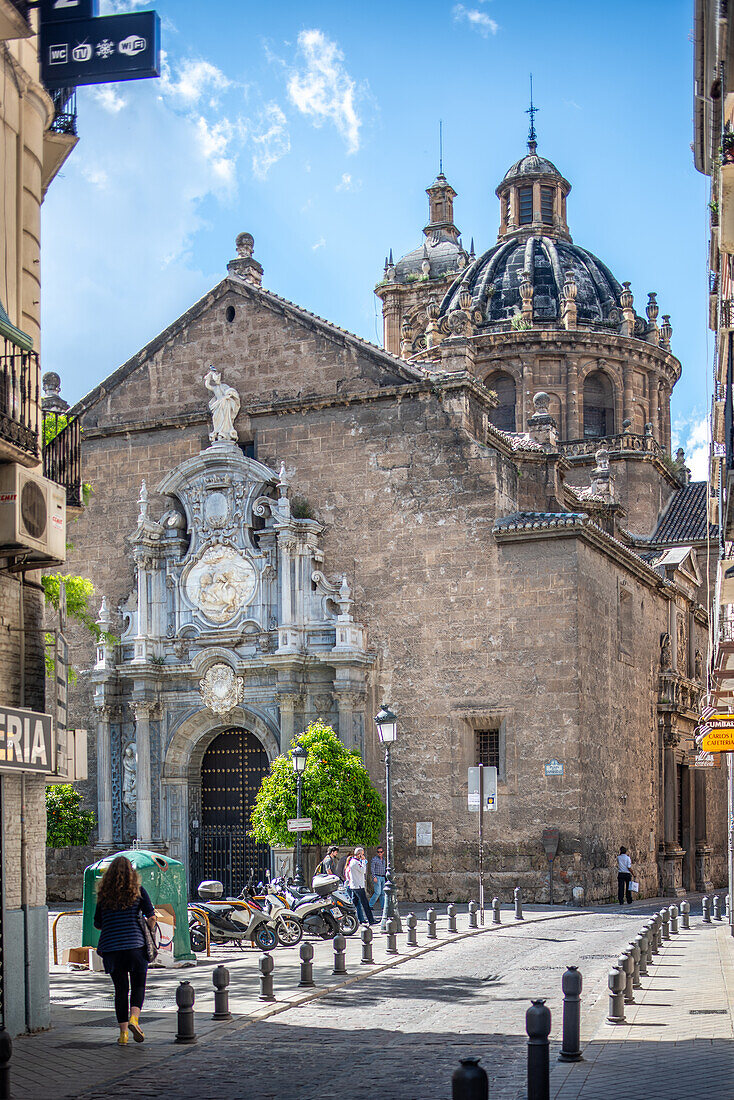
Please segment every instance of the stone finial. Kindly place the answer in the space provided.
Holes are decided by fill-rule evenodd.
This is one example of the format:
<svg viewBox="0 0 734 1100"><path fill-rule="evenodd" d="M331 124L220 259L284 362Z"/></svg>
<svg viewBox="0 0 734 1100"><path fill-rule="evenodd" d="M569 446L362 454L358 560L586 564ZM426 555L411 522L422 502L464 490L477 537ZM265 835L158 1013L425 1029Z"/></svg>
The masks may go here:
<svg viewBox="0 0 734 1100"><path fill-rule="evenodd" d="M407 358L412 354L413 350L412 342L413 340L413 326L410 319L407 315L403 317L401 325L401 336L400 353L402 358Z"/></svg>
<svg viewBox="0 0 734 1100"><path fill-rule="evenodd" d="M148 519L149 500L149 496L145 479L142 479L140 494L138 502L140 506L139 517L139 523Z"/></svg>
<svg viewBox="0 0 734 1100"><path fill-rule="evenodd" d="M622 423L623 430L624 434L629 434L632 429L632 420L629 418L625 418Z"/></svg>
<svg viewBox="0 0 734 1100"><path fill-rule="evenodd" d="M630 282L628 281L623 283L623 291L620 297L620 304L622 308L623 318L623 327L622 334L633 338L635 326L634 298L630 288Z"/></svg>
<svg viewBox="0 0 734 1100"><path fill-rule="evenodd" d="M650 421L644 425L644 433L646 437L653 437L653 425Z"/></svg>
<svg viewBox="0 0 734 1100"><path fill-rule="evenodd" d="M521 275L521 279L519 289L522 305L522 318L532 322L533 308L532 302L534 289L531 274L528 270L524 270Z"/></svg>
<svg viewBox="0 0 734 1100"><path fill-rule="evenodd" d="M113 623L106 596L103 597L96 623L102 631L109 631Z"/></svg>
<svg viewBox="0 0 734 1100"><path fill-rule="evenodd" d="M345 620L351 619L351 609L353 601L350 587L348 583L346 574L343 574L341 580L338 603L340 610L340 619Z"/></svg>
<svg viewBox="0 0 734 1100"><path fill-rule="evenodd" d="M620 297L620 303L623 310L629 310L633 308L634 298L630 288L631 284L629 280L622 283L623 291Z"/></svg>
<svg viewBox="0 0 734 1100"><path fill-rule="evenodd" d="M661 343L664 348L669 348L672 336L672 326L670 322L670 315L663 315L663 323L660 327L660 331Z"/></svg>
<svg viewBox="0 0 734 1100"><path fill-rule="evenodd" d="M392 247L389 253L389 257L386 261L385 274L387 280L394 281L396 277L396 272Z"/></svg>
<svg viewBox="0 0 734 1100"><path fill-rule="evenodd" d="M568 300L576 300L578 290L575 277L573 270L569 270L565 276L563 289L564 295Z"/></svg>
<svg viewBox="0 0 734 1100"><path fill-rule="evenodd" d="M683 448L679 447L676 452L675 465L677 477L685 487L690 484L691 476L691 470L687 466L685 462L685 452Z"/></svg>
<svg viewBox="0 0 734 1100"><path fill-rule="evenodd" d="M253 235L245 231L237 235L235 243L237 258L228 262L228 270L229 274L240 278L259 288L262 283L263 267L253 258L254 242Z"/></svg>
<svg viewBox="0 0 734 1100"><path fill-rule="evenodd" d="M421 271L424 276L430 276L431 267L426 246L424 242L423 249L423 257L421 265Z"/></svg>
<svg viewBox="0 0 734 1100"><path fill-rule="evenodd" d="M50 370L44 374L42 380L43 395L42 400L42 409L44 413L54 413L61 414L66 412L70 407L68 402L61 398L60 393L61 382L59 374Z"/></svg>
<svg viewBox="0 0 734 1100"><path fill-rule="evenodd" d="M656 292L650 292L648 296L648 303L646 309L647 316L650 323L655 323L659 313L659 306L656 299Z"/></svg>
<svg viewBox="0 0 734 1100"><path fill-rule="evenodd" d="M569 270L565 276L563 288L562 305L562 318L563 324L566 329L572 329L576 327L578 315L576 301L578 289L573 270Z"/></svg>
<svg viewBox="0 0 734 1100"><path fill-rule="evenodd" d="M600 447L595 454L596 466L591 472L590 479L592 494L595 499L601 499L610 504L614 499L613 484L614 479L610 468L609 453L607 447Z"/></svg>
<svg viewBox="0 0 734 1100"><path fill-rule="evenodd" d="M556 421L549 413L550 396L543 391L538 391L533 398L533 403L535 411L528 421L528 429L531 439L542 446L544 450L551 452L557 450L558 434Z"/></svg>

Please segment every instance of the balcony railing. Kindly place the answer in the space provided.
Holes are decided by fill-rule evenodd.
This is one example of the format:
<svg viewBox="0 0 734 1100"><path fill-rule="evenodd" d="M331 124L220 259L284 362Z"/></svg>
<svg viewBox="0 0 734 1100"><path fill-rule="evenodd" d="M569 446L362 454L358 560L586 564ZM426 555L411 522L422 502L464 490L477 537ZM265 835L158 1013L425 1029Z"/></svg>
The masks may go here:
<svg viewBox="0 0 734 1100"><path fill-rule="evenodd" d="M77 111L76 88L61 88L51 92L54 105L54 117L49 130L54 133L77 136Z"/></svg>
<svg viewBox="0 0 734 1100"><path fill-rule="evenodd" d="M722 299L720 306L720 326L725 329L734 327L734 301L731 299Z"/></svg>
<svg viewBox="0 0 734 1100"><path fill-rule="evenodd" d="M34 457L39 456L40 398L40 368L37 352L20 349L16 344L5 338L0 341L0 439L10 443Z"/></svg>
<svg viewBox="0 0 734 1100"><path fill-rule="evenodd" d="M581 439L563 441L558 445L566 457L594 455L599 448L603 447L612 452L629 451L644 453L650 453L660 457L665 451L652 436L635 434L630 432L598 438L592 437Z"/></svg>
<svg viewBox="0 0 734 1100"><path fill-rule="evenodd" d="M83 503L81 455L81 434L79 418L67 419L66 414L46 413L44 417L44 434L48 441L43 445L43 475L66 489L67 506L81 508Z"/></svg>

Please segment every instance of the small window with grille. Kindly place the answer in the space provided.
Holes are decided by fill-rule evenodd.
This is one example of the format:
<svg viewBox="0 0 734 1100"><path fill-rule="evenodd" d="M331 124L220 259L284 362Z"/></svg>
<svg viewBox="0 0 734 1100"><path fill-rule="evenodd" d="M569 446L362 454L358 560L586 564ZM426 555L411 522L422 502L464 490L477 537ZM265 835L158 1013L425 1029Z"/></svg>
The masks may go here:
<svg viewBox="0 0 734 1100"><path fill-rule="evenodd" d="M553 214L554 196L553 189L548 187L541 187L541 219L544 224L553 224Z"/></svg>
<svg viewBox="0 0 734 1100"><path fill-rule="evenodd" d="M518 192L519 204L519 225L528 224L532 223L533 217L533 187L521 187Z"/></svg>
<svg viewBox="0 0 734 1100"><path fill-rule="evenodd" d="M487 730L476 730L476 763L489 767L495 767L500 771L500 738L499 729L491 729Z"/></svg>

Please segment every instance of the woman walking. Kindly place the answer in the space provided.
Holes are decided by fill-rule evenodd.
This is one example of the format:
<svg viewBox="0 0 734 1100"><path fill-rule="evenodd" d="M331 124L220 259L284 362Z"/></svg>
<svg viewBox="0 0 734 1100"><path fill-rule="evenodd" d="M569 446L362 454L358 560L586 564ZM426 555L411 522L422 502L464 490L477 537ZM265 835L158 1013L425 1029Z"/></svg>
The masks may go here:
<svg viewBox="0 0 734 1100"><path fill-rule="evenodd" d="M139 1019L144 1000L148 963L142 921L146 919L151 932L155 929L154 908L146 891L141 887L138 874L125 856L117 856L110 864L99 883L94 923L101 931L97 950L103 960L105 971L111 976L115 991L115 1010L120 1032L118 1039L120 1045L127 1045L129 1031L137 1042L144 1042L144 1036Z"/></svg>

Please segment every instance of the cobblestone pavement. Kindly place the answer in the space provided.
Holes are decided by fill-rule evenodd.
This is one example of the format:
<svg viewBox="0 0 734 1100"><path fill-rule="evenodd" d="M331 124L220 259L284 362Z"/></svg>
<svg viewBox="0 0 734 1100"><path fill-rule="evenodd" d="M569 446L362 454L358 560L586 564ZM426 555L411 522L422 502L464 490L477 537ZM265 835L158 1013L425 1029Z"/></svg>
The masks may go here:
<svg viewBox="0 0 734 1100"><path fill-rule="evenodd" d="M167 1096L167 1100L260 1098L264 1100L324 1100L380 1096L384 1100L445 1100L450 1094L450 1077L461 1056L478 1055L490 1074L492 1100L515 1100L524 1082L526 1049L524 1019L530 996L546 996L554 1016L553 1037L557 1048L560 1040L560 978L568 963L578 963L584 974L587 1003L594 1002L605 989L607 968L639 924L639 914L567 913L539 923L509 924L478 937L445 944L442 948L266 1020L228 1030L221 1038L177 1051L168 1059L78 1095L86 1100ZM121 1050L120 1064L132 1069L144 1048Z"/></svg>

